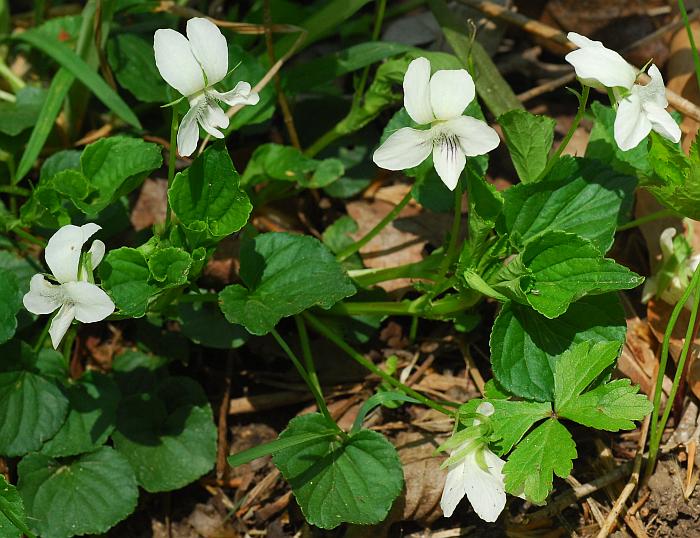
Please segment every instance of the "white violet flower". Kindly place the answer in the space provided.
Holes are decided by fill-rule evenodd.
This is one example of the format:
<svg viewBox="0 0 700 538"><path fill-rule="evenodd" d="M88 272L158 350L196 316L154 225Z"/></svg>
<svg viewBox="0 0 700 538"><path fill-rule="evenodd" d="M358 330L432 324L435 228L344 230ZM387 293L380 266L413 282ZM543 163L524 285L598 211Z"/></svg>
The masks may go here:
<svg viewBox="0 0 700 538"><path fill-rule="evenodd" d="M448 472L440 503L441 508L445 517L450 517L463 497L467 497L477 515L482 519L488 522L495 522L506 505L506 495L502 470L505 462L492 452L482 438L476 436L469 438L462 444L451 452L450 460L456 460L448 464ZM495 411L493 405L488 402L484 402L477 408L476 412L486 417L492 415ZM475 425L479 423L478 417L474 422Z"/></svg>
<svg viewBox="0 0 700 538"><path fill-rule="evenodd" d="M188 20L186 27L187 37L172 29L159 29L154 34L154 48L156 65L161 75L166 82L188 99L191 108L181 121L177 136L177 144L179 155L190 156L196 148L199 137L199 125L209 134L217 139L225 137L220 130L228 127L229 119L217 102L224 102L230 106L239 105L256 105L259 101L259 95L251 90L251 85L244 81L238 82L233 90L222 93L214 89L214 85L224 79L228 72L228 48L226 39L216 25L207 19L198 17Z"/></svg>
<svg viewBox="0 0 700 538"><path fill-rule="evenodd" d="M45 250L45 259L57 283L51 283L41 274L34 275L30 282L30 290L23 296L23 302L26 309L35 314L49 314L58 309L57 315L52 319L49 332L54 349L56 349L74 319L84 323L100 322L114 312L115 305L108 295L93 282L92 270L100 263L104 256L105 246L102 241L95 240L87 253L82 253L82 248L89 238L101 228L97 224L89 223L82 226L66 225L59 229L49 240Z"/></svg>
<svg viewBox="0 0 700 538"><path fill-rule="evenodd" d="M466 158L484 154L496 148L500 141L495 130L482 121L462 114L475 97L475 87L471 75L465 70L438 70L431 76L431 66L428 59L422 57L411 61L403 80L404 96L404 105L409 116L419 125L429 125L429 129L421 130L405 127L390 135L374 153L373 160L378 166L390 170L402 170L414 167L423 162L432 152L435 171L450 190L454 190L466 163Z"/></svg>
<svg viewBox="0 0 700 538"><path fill-rule="evenodd" d="M653 64L649 67L650 82L646 85L636 84L638 72L616 52L604 47L601 42L593 40L571 31L566 37L580 48L567 54L565 58L574 68L578 77L583 84L598 88L606 87L612 89L618 105L614 126L614 138L619 148L624 151L634 148L653 130L662 136L676 143L680 141L681 131L678 125L666 109L668 105L663 78L657 66Z"/></svg>

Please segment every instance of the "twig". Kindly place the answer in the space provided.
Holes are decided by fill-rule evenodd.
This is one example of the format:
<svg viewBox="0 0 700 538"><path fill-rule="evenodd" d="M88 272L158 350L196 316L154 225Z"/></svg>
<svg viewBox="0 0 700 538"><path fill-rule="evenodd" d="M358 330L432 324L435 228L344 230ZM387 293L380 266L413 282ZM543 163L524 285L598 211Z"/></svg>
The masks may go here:
<svg viewBox="0 0 700 538"><path fill-rule="evenodd" d="M606 538L609 534L613 526L625 507L625 503L636 488L639 481L640 471L643 458L644 448L649 429L650 417L647 416L642 426L642 430L638 442L637 453L634 460L632 473L628 481L615 503L597 537L598 538Z"/></svg>
<svg viewBox="0 0 700 538"><path fill-rule="evenodd" d="M219 409L217 454L216 467L216 476L217 480L222 480L226 469L226 457L228 453L227 432L228 434L227 420L230 403L230 396L233 356L233 351L229 351L226 361L224 387L221 403Z"/></svg>
<svg viewBox="0 0 700 538"><path fill-rule="evenodd" d="M534 98L559 88L571 82L576 79L576 74L573 72L557 78L550 80L545 83L530 89L517 95L518 100L522 102L526 102Z"/></svg>
<svg viewBox="0 0 700 538"><path fill-rule="evenodd" d="M530 33L559 44L570 50L578 48L566 38L566 34L554 28L497 4L484 0L460 0L458 1L480 11L486 15L500 19L510 24L517 26ZM700 122L700 107L667 88L666 93L669 104L683 114ZM646 84L651 80L646 74L641 74L639 78Z"/></svg>
<svg viewBox="0 0 700 538"><path fill-rule="evenodd" d="M598 503L592 498L587 498L586 501L595 520L601 527L604 523L604 517ZM576 478L571 475L565 480L573 487L581 487L582 485Z"/></svg>
<svg viewBox="0 0 700 538"><path fill-rule="evenodd" d="M279 104L284 118L284 121L291 143L296 149L301 150L301 146L286 96L282 88L280 76L278 72L274 76L274 82ZM275 56L274 47L272 39L272 21L270 4L270 0L264 0L263 7L263 17L265 29L265 40L267 52L272 66L275 62Z"/></svg>

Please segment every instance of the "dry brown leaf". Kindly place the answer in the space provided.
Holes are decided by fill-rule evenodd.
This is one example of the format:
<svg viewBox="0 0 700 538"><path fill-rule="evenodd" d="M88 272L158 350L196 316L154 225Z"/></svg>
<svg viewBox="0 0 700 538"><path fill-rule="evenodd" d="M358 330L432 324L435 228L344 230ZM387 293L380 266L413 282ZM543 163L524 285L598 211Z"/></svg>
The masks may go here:
<svg viewBox="0 0 700 538"><path fill-rule="evenodd" d="M658 343L650 329L647 321L635 317L627 320L627 332L625 345L617 364L618 371L634 383L640 385L641 390L647 395L651 394L656 380L655 376L657 361L655 351L658 347Z"/></svg>
<svg viewBox="0 0 700 538"><path fill-rule="evenodd" d="M142 186L137 200L132 211L130 219L135 230L138 231L149 227L157 223L163 223L165 220L167 192L168 187L167 180L163 179L149 179L145 180Z"/></svg>
<svg viewBox="0 0 700 538"><path fill-rule="evenodd" d="M667 87L687 99L700 105L700 92L698 88L691 48L686 29L682 27L673 37L670 44L670 56L667 63ZM685 136L682 143L683 150L688 152L690 145L695 138L700 124L695 120L689 117L685 117L680 125ZM691 25L695 41L700 41L700 21L693 21Z"/></svg>

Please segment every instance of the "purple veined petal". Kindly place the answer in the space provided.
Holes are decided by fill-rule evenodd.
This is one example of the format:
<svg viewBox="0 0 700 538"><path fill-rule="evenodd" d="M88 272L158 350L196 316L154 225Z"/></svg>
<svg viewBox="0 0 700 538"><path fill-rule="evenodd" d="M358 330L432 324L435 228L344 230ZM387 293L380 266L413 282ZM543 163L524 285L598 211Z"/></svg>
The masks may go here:
<svg viewBox="0 0 700 538"><path fill-rule="evenodd" d="M435 140L435 144L433 150L433 161L436 172L443 182L450 190L454 190L459 180L460 175L466 164L466 157L461 147L457 136L446 134Z"/></svg>

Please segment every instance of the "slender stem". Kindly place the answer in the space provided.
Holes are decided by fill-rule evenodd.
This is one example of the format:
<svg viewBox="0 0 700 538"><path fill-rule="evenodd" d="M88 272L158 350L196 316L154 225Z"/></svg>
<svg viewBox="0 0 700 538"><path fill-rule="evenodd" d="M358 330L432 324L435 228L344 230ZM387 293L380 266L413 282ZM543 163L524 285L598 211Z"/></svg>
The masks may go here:
<svg viewBox="0 0 700 538"><path fill-rule="evenodd" d="M343 135L344 133L339 130L338 126L342 121L317 139L312 144L304 153L307 157L313 157Z"/></svg>
<svg viewBox="0 0 700 538"><path fill-rule="evenodd" d="M11 231L19 237L27 241L42 247L46 247L46 241L35 236L24 230L20 228L16 228Z"/></svg>
<svg viewBox="0 0 700 538"><path fill-rule="evenodd" d="M695 73L698 84L700 87L700 56L697 49L693 33L688 16L683 0L678 0L678 3L680 14L687 32L689 43L691 47L693 59L695 67Z"/></svg>
<svg viewBox="0 0 700 538"><path fill-rule="evenodd" d="M305 319L314 329L332 342L358 363L388 383L394 386L418 400L425 405L441 413L451 416L453 416L453 413L437 403L402 383L397 379L382 370L369 360L350 346L340 337L317 318L308 312L304 312L303 315Z"/></svg>
<svg viewBox="0 0 700 538"><path fill-rule="evenodd" d="M34 353L38 353L42 349L47 336L48 336L49 330L53 319L53 315L49 317L49 318L43 328L38 338L37 339L33 349Z"/></svg>
<svg viewBox="0 0 700 538"><path fill-rule="evenodd" d="M372 41L377 41L381 33L382 24L384 19L386 7L386 0L376 0L376 9L373 32L372 35ZM368 64L363 70L353 98L353 102L358 103L362 99L367 80L369 73L370 67Z"/></svg>
<svg viewBox="0 0 700 538"><path fill-rule="evenodd" d="M168 167L168 194L174 178L177 155L177 136L179 121L175 107L172 107L172 116L170 138L170 149ZM166 233L170 226L172 216L171 215L171 209L168 197L166 193L166 205L165 228Z"/></svg>
<svg viewBox="0 0 700 538"><path fill-rule="evenodd" d="M296 314L294 318L299 336L301 345L302 353L306 370L310 379L314 384L319 393L322 393L320 382L316 370L311 351L309 338L305 323L302 317Z"/></svg>
<svg viewBox="0 0 700 538"><path fill-rule="evenodd" d="M21 89L26 85L24 81L15 74L7 65L4 60L0 59L0 77L4 78L8 83L13 91L16 92Z"/></svg>
<svg viewBox="0 0 700 538"><path fill-rule="evenodd" d="M364 302L338 302L330 309L324 312L333 315L353 316L362 315L396 315L419 316L431 319L439 319L445 316L463 311L474 306L481 299L482 295L476 292L451 295L428 304L418 304L414 301L394 302L390 301Z"/></svg>
<svg viewBox="0 0 700 538"><path fill-rule="evenodd" d="M5 193L20 196L27 197L31 194L30 190L20 187L12 185L0 185L0 193Z"/></svg>
<svg viewBox="0 0 700 538"><path fill-rule="evenodd" d="M69 327L69 329L63 342L63 357L68 371L70 372L70 367L71 355L74 342L76 338L77 332L75 326Z"/></svg>
<svg viewBox="0 0 700 538"><path fill-rule="evenodd" d="M401 211L409 202L412 196L412 192L410 188L408 191L395 207L376 225L364 236L354 243L342 250L336 257L338 261L343 261L359 250L368 243L375 237L391 222L398 216Z"/></svg>
<svg viewBox="0 0 700 538"><path fill-rule="evenodd" d="M579 125L583 117L585 112L590 91L590 87L584 85L582 91L579 101L579 107L570 127L564 138L553 155L548 161L546 166L542 173L537 177L540 179L545 178L560 157L562 153L570 141Z"/></svg>
<svg viewBox="0 0 700 538"><path fill-rule="evenodd" d="M362 269L348 271L348 275L356 281L361 287L367 287L377 283L400 278L411 278L431 280L435 280L435 273L440 261L437 256L430 256L421 261L394 267Z"/></svg>
<svg viewBox="0 0 700 538"><path fill-rule="evenodd" d="M665 333L662 348L654 395L653 407L650 430L651 434L649 449L649 456L645 473L646 479L650 476L653 470L662 436L673 402L683 370L686 357L692 338L692 332L695 324L700 296L700 290L697 286L700 282L700 266L695 271L691 280L686 290L675 306L670 317ZM683 348L672 387L662 419L659 421L659 415L664 376L667 367L671 335L686 302L693 292L695 292L693 307Z"/></svg>
<svg viewBox="0 0 700 538"><path fill-rule="evenodd" d="M677 214L673 210L667 209L663 209L658 211L644 216L626 223L617 227L617 231L621 231L637 227L643 224L664 218L669 217L675 216Z"/></svg>
<svg viewBox="0 0 700 538"><path fill-rule="evenodd" d="M335 424L335 422L332 418L322 395L313 382L297 357L285 341L274 328L271 332L272 335L283 350L288 356L296 368L299 374L302 378L309 388L317 404L319 410L330 423ZM340 429L336 424L336 428Z"/></svg>
<svg viewBox="0 0 700 538"><path fill-rule="evenodd" d="M443 280L451 265L454 261L459 241L462 211L462 205L463 189L462 182L458 180L454 195L454 212L448 247L438 272L441 277L438 281Z"/></svg>

